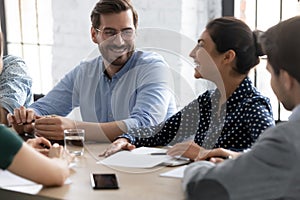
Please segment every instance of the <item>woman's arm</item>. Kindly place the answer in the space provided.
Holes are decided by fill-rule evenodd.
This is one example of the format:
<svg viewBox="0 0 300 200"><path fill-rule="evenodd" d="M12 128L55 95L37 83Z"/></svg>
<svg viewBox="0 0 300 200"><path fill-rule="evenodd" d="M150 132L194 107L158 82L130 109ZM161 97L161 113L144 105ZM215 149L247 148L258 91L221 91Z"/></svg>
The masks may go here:
<svg viewBox="0 0 300 200"><path fill-rule="evenodd" d="M15 156L12 162L8 168L9 171L23 177L46 186L59 186L63 185L65 180L69 175L68 161L63 159L61 156L65 154L60 154L60 158L49 158L35 151L35 150L25 143L23 145Z"/></svg>

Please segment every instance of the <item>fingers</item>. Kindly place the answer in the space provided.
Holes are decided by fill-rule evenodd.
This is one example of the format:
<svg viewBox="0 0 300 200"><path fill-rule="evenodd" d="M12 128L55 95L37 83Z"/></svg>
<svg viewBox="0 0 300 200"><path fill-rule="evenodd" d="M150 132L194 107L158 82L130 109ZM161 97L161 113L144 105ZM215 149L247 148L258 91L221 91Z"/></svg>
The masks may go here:
<svg viewBox="0 0 300 200"><path fill-rule="evenodd" d="M103 157L107 157L121 150L122 150L122 146L117 144L111 144L108 148L104 153L101 154L105 156Z"/></svg>
<svg viewBox="0 0 300 200"><path fill-rule="evenodd" d="M174 157L181 156L194 160L195 160L201 148L199 145L198 145L193 141L186 141L188 142L179 143L175 145L167 151L167 154Z"/></svg>
<svg viewBox="0 0 300 200"><path fill-rule="evenodd" d="M167 151L167 155L174 156L172 157L177 156L181 156L183 154L182 149L175 145L173 147L168 150Z"/></svg>
<svg viewBox="0 0 300 200"><path fill-rule="evenodd" d="M126 150L132 150L136 148L135 145L129 144L131 143L127 143L126 149L124 150L128 149Z"/></svg>
<svg viewBox="0 0 300 200"><path fill-rule="evenodd" d="M10 113L7 115L7 120L9 125L11 126L15 121L14 115Z"/></svg>
<svg viewBox="0 0 300 200"><path fill-rule="evenodd" d="M56 143L54 144L53 144L49 151L48 157L49 156L51 158L62 158L63 154L63 150L64 150L62 146L61 146Z"/></svg>
<svg viewBox="0 0 300 200"><path fill-rule="evenodd" d="M104 152L99 155L100 156L108 157L109 156L121 150L131 150L135 148L135 145L130 144L127 139L123 138L121 138L117 140L110 145L109 146Z"/></svg>
<svg viewBox="0 0 300 200"><path fill-rule="evenodd" d="M185 152L187 151L189 144L185 143L178 143L176 144L172 147L169 149L168 148L167 154L171 156L182 156L184 153Z"/></svg>
<svg viewBox="0 0 300 200"><path fill-rule="evenodd" d="M35 149L35 150L44 155L47 156L49 155L49 149L44 148L42 149Z"/></svg>
<svg viewBox="0 0 300 200"><path fill-rule="evenodd" d="M73 128L72 123L73 125L73 122L63 117L55 116L54 116L50 115L52 116L40 117L35 121L35 132L38 136L42 136L47 138L49 139L58 140L62 140L64 137L63 131L67 128Z"/></svg>
<svg viewBox="0 0 300 200"><path fill-rule="evenodd" d="M47 139L40 137L36 137L38 138L29 139L25 142L29 145L34 148L39 149L49 148L48 149L52 146L51 145L50 141L47 140Z"/></svg>
<svg viewBox="0 0 300 200"><path fill-rule="evenodd" d="M211 162L216 163L220 163L224 161L224 159L216 157L213 157L208 160Z"/></svg>
<svg viewBox="0 0 300 200"><path fill-rule="evenodd" d="M13 126L14 130L20 134L26 132L31 132L33 131L33 127L32 122L34 122L36 116L35 115L34 111L31 109L27 109L23 106L22 106L19 108L14 109L14 114L11 114L11 113L7 115L7 119L10 126ZM27 125L24 124L28 124L29 125Z"/></svg>
<svg viewBox="0 0 300 200"><path fill-rule="evenodd" d="M49 149L50 147L51 149L51 145L52 146L50 141L47 139L43 137L39 137L38 140L39 138L39 145L45 147Z"/></svg>
<svg viewBox="0 0 300 200"><path fill-rule="evenodd" d="M43 131L35 129L35 134L40 137L44 137L50 140L63 140L64 138L63 131Z"/></svg>
<svg viewBox="0 0 300 200"><path fill-rule="evenodd" d="M11 123L21 124L22 122L22 124L27 123L32 123L32 122L35 118L35 114L33 110L31 109L27 109L23 106L22 106L19 108L14 109L14 122Z"/></svg>
<svg viewBox="0 0 300 200"><path fill-rule="evenodd" d="M58 158L64 160L69 164L74 160L75 156L73 155L72 155L66 151L63 147L64 146L60 146L60 145L56 143L54 144L53 144L49 151L48 156L48 157L53 158Z"/></svg>

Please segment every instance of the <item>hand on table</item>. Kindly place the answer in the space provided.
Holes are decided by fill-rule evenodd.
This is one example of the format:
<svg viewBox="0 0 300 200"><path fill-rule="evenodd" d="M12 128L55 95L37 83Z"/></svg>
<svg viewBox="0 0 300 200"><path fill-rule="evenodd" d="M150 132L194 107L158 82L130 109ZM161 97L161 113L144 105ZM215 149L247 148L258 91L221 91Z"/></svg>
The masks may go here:
<svg viewBox="0 0 300 200"><path fill-rule="evenodd" d="M50 141L42 137L36 137L38 138L29 139L25 142L32 147L37 151L47 156L48 156L49 152L49 148L50 149L52 145L51 145Z"/></svg>
<svg viewBox="0 0 300 200"><path fill-rule="evenodd" d="M206 156L199 154L199 156L194 160L196 161L200 160L204 160L209 159L210 162L217 163L223 162L225 159L226 158L234 159L236 158L242 154L241 152L237 152L222 148L217 148L210 150L206 150L207 152Z"/></svg>
<svg viewBox="0 0 300 200"><path fill-rule="evenodd" d="M104 152L99 155L100 156L108 157L109 156L121 150L133 150L135 147L135 145L130 144L126 138L120 138L116 140L111 144L109 146Z"/></svg>
<svg viewBox="0 0 300 200"><path fill-rule="evenodd" d="M179 143L175 145L170 149L167 152L168 155L173 156L183 156L195 161L204 160L208 160L212 162L217 163L224 161L225 158L234 158L238 157L241 153L240 152L236 152L222 148L210 149L206 149L200 146L193 141L186 141L188 142Z"/></svg>
<svg viewBox="0 0 300 200"><path fill-rule="evenodd" d="M55 143L50 147L48 157L51 158L56 158L64 160L69 164L74 160L74 156L67 152L63 147L56 143Z"/></svg>
<svg viewBox="0 0 300 200"><path fill-rule="evenodd" d="M35 120L35 133L37 136L41 136L51 140L63 140L64 138L64 130L67 129L72 128L76 128L74 120L59 116L52 115L50 116L44 116L40 118Z"/></svg>
<svg viewBox="0 0 300 200"><path fill-rule="evenodd" d="M192 160L195 160L197 157L199 153L199 152L204 150L205 149L201 147L193 141L188 141L186 142L178 143L176 144L167 151L167 154L171 156L181 156L186 157Z"/></svg>

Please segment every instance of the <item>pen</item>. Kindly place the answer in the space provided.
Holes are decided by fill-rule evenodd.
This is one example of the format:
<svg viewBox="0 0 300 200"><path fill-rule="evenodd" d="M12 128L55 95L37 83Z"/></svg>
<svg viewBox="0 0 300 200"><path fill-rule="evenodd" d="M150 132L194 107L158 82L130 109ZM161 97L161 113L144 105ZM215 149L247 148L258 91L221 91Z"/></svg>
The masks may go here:
<svg viewBox="0 0 300 200"><path fill-rule="evenodd" d="M150 153L150 155L167 155L167 153L165 152L158 152L154 153Z"/></svg>
<svg viewBox="0 0 300 200"><path fill-rule="evenodd" d="M226 160L226 159L230 159L234 158L230 155L228 156L216 156L216 158L220 158ZM211 157L210 157L205 160L209 161Z"/></svg>

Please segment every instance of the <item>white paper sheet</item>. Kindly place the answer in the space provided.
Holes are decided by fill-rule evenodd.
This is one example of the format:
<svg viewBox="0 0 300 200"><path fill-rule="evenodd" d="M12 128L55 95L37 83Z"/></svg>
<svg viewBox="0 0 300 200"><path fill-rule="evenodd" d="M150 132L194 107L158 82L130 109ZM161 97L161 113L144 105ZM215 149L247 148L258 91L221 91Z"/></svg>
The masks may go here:
<svg viewBox="0 0 300 200"><path fill-rule="evenodd" d="M173 158L167 155L151 155L151 153L165 153L167 149L153 148L141 147L135 149L131 151L121 151L114 154L103 160L98 162L99 163L106 165L117 166L121 167L142 168L151 168L161 164L172 159Z"/></svg>
<svg viewBox="0 0 300 200"><path fill-rule="evenodd" d="M184 175L184 171L187 166L188 165L185 165L177 168L164 173L161 173L160 176L165 177L178 178L182 179Z"/></svg>
<svg viewBox="0 0 300 200"><path fill-rule="evenodd" d="M35 194L39 193L43 186L42 184L38 184L34 182L16 175L8 171L6 171L0 170L0 188L1 188L9 190L16 191L29 194ZM64 184L71 184L72 182L70 178L67 178Z"/></svg>
<svg viewBox="0 0 300 200"><path fill-rule="evenodd" d="M30 194L36 194L41 190L43 186L42 185L23 178L19 176L13 174L8 171L0 171L0 187L6 189L10 190L17 191Z"/></svg>

